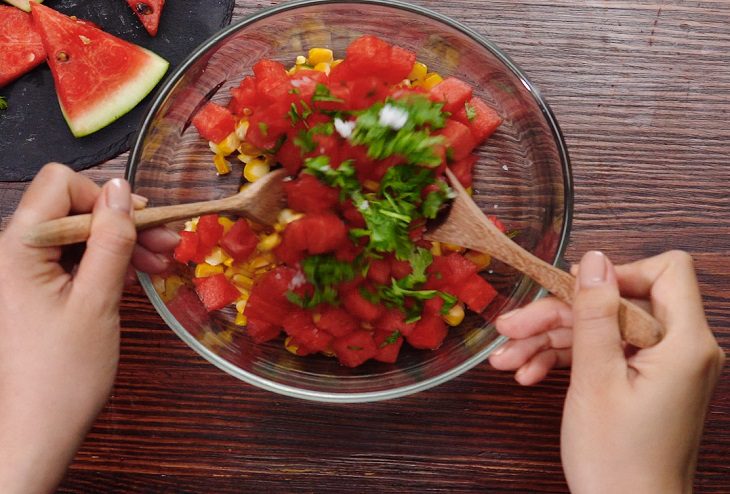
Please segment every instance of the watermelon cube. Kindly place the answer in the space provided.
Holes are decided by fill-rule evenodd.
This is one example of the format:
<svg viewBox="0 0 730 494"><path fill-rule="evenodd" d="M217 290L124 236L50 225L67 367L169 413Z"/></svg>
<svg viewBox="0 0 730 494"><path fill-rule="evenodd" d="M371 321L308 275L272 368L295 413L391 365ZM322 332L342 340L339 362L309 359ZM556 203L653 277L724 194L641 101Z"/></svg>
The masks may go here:
<svg viewBox="0 0 730 494"><path fill-rule="evenodd" d="M383 285L390 285L391 276L390 273L390 262L386 259L375 259L370 262L367 274L367 278L376 283Z"/></svg>
<svg viewBox="0 0 730 494"><path fill-rule="evenodd" d="M449 167L464 188L472 187L473 181L473 169L478 159L477 155L471 154L461 159L450 164Z"/></svg>
<svg viewBox="0 0 730 494"><path fill-rule="evenodd" d="M283 326L286 333L295 338L298 344L313 352L323 351L329 349L330 344L333 340L333 336L317 327L314 323L310 312L305 310L296 309L290 311L283 321Z"/></svg>
<svg viewBox="0 0 730 494"><path fill-rule="evenodd" d="M386 309L381 317L374 324L377 330L391 333L396 330L405 336L409 335L413 330L415 326L415 323L405 323L405 315L403 311L395 308L390 309Z"/></svg>
<svg viewBox="0 0 730 494"><path fill-rule="evenodd" d="M221 142L231 133L235 131L235 120L230 110L217 104L212 102L208 102L196 113L192 120L192 123L204 139L217 143Z"/></svg>
<svg viewBox="0 0 730 494"><path fill-rule="evenodd" d="M307 173L303 173L297 178L291 181L284 183L284 190L286 194L289 207L297 211L308 213L318 213L330 210L338 204L339 200L339 193L337 189L325 185L312 175Z"/></svg>
<svg viewBox="0 0 730 494"><path fill-rule="evenodd" d="M429 289L441 289L455 287L459 285L466 279L477 272L478 266L458 253L453 253L443 256L434 256L432 264L427 268L428 280L424 286Z"/></svg>
<svg viewBox="0 0 730 494"><path fill-rule="evenodd" d="M440 317L433 315L424 315L416 324L410 335L406 336L408 343L415 348L422 349L435 350L439 348L443 342L448 332L446 324Z"/></svg>
<svg viewBox="0 0 730 494"><path fill-rule="evenodd" d="M384 331L376 330L373 337L377 347L377 352L373 358L378 361L386 363L395 363L404 340L402 336L396 331Z"/></svg>
<svg viewBox="0 0 730 494"><path fill-rule="evenodd" d="M262 320L253 319L249 319L246 326L246 331L253 341L260 344L277 338L281 332L281 327Z"/></svg>
<svg viewBox="0 0 730 494"><path fill-rule="evenodd" d="M180 263L185 264L196 259L198 250L199 242L198 234L196 232L184 231L180 231L180 241L176 247L173 254L173 258Z"/></svg>
<svg viewBox="0 0 730 494"><path fill-rule="evenodd" d="M466 304L468 308L477 313L481 313L497 295L497 291L485 280L477 274L473 274L463 281L457 289L455 294L460 300Z"/></svg>
<svg viewBox="0 0 730 494"><path fill-rule="evenodd" d="M335 251L345 246L350 242L347 227L342 220L332 213L315 213L306 215L300 220L306 226L306 235L307 249L310 254L321 254Z"/></svg>
<svg viewBox="0 0 730 494"><path fill-rule="evenodd" d="M218 274L202 278L194 278L193 281L197 293L208 312L221 309L230 304L240 297L241 294L237 288L226 278L224 274Z"/></svg>
<svg viewBox="0 0 730 494"><path fill-rule="evenodd" d="M439 134L445 137L447 148L447 152L451 152L451 158L457 161L467 157L473 151L477 144L476 140L472 133L471 129L464 124L454 119L448 119L443 129L439 130Z"/></svg>
<svg viewBox="0 0 730 494"><path fill-rule="evenodd" d="M258 238L256 234L251 228L248 222L244 219L238 219L220 241L220 245L237 263L248 259L255 250L258 243Z"/></svg>
<svg viewBox="0 0 730 494"><path fill-rule="evenodd" d="M351 314L342 308L330 306L325 306L319 312L320 316L315 323L317 327L336 337L342 337L358 329L360 324Z"/></svg>
<svg viewBox="0 0 730 494"><path fill-rule="evenodd" d="M377 353L378 349L371 333L361 330L357 330L343 337L335 339L332 343L332 347L338 359L342 365L349 367L356 367L374 357Z"/></svg>
<svg viewBox="0 0 730 494"><path fill-rule="evenodd" d="M453 118L468 126L478 144L491 135L502 123L502 119L497 112L481 99L477 97L473 97L468 102L471 109L472 117L470 120L464 106L454 114Z"/></svg>
<svg viewBox="0 0 730 494"><path fill-rule="evenodd" d="M208 323L209 319L208 312L200 299L193 290L186 286L181 286L177 291L175 297L166 303L167 308L176 319L183 327L194 335L198 335L202 326Z"/></svg>
<svg viewBox="0 0 730 494"><path fill-rule="evenodd" d="M379 318L384 313L384 307L378 304L368 301L360 292L360 287L343 292L342 297L342 302L345 308L354 316L364 321L371 322Z"/></svg>
<svg viewBox="0 0 730 494"><path fill-rule="evenodd" d="M453 114L463 108L465 103L472 98L472 87L468 84L454 77L448 77L431 89L431 96L437 101L443 102L444 106L444 110Z"/></svg>

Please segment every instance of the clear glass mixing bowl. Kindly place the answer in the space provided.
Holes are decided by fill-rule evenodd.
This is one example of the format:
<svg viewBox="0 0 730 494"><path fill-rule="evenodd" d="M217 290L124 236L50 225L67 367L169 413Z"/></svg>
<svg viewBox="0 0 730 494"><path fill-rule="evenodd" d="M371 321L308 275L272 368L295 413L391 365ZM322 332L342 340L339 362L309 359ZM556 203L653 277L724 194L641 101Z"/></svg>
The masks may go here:
<svg viewBox="0 0 730 494"><path fill-rule="evenodd" d="M495 214L512 230L518 231L515 241L552 264L557 264L568 241L572 207L572 181L567 150L555 118L538 91L515 64L498 47L470 29L446 17L420 7L394 1L342 1L314 0L288 3L261 12L228 27L197 49L161 87L139 132L128 162L127 176L136 192L149 198L150 207L219 198L235 193L241 183L240 172L216 177L208 145L190 125L191 116L207 99L227 104L230 88L237 85L260 57L272 58L288 66L312 47L329 47L341 56L349 42L363 34L373 34L415 52L430 70L464 79L503 116L504 124L479 150L480 158L474 173L474 199L486 214ZM358 402L390 399L423 390L453 378L480 363L505 340L497 334L491 321L500 313L525 304L539 296L539 287L507 266L495 262L485 275L498 289L501 296L481 317L473 315L451 331L441 348L433 352L404 348L396 364L369 362L353 370L340 365L336 359L323 356L298 357L285 350L280 340L258 346L249 340L243 329L233 325L234 312L215 312L207 323L182 323L171 314L146 275L140 275L143 288L164 320L181 339L214 365L244 381L275 392L304 399L333 402Z"/></svg>

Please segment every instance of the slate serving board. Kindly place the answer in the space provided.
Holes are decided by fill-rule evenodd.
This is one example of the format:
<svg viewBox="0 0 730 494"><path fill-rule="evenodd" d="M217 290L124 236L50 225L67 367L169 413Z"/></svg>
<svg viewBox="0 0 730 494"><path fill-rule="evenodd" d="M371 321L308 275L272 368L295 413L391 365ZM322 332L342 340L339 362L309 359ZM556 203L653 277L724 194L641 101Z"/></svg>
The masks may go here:
<svg viewBox="0 0 730 494"><path fill-rule="evenodd" d="M131 139L139 126L151 99L151 94L130 112L104 129L83 138L73 137L62 116L57 100L50 70L46 63L0 90L0 95L7 99L9 108L0 113L0 181L30 181L42 166L49 161L63 162L78 171L109 159L129 149ZM150 37L124 0L46 0L45 4L65 14L92 21L104 30L123 39L150 49L170 62L168 74L200 44L230 22L235 0L167 0L156 37Z"/></svg>

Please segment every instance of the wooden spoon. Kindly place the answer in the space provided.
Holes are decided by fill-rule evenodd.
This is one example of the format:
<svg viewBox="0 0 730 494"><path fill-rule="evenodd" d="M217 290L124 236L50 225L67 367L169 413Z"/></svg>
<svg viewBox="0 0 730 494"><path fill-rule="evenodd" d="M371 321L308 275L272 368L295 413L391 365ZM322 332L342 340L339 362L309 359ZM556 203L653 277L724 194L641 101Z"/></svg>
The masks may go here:
<svg viewBox="0 0 730 494"><path fill-rule="evenodd" d="M575 280L573 276L558 269L528 252L503 234L483 213L466 192L452 172L447 169L446 173L457 195L444 222L427 231L426 239L458 245L480 252L486 253L527 275L557 297L567 303L572 305ZM639 348L651 347L662 339L664 332L663 327L650 314L634 304L622 298L620 304L619 323L622 336L625 341Z"/></svg>
<svg viewBox="0 0 730 494"><path fill-rule="evenodd" d="M236 195L216 200L142 209L134 211L134 221L136 228L140 230L179 220L210 213L221 212L237 213L261 224L272 224L276 222L278 214L284 205L284 194L281 181L286 175L286 171L281 169L269 173L247 187ZM25 235L24 241L27 245L41 247L67 245L85 241L89 237L91 222L91 214L81 214L49 221L38 225Z"/></svg>

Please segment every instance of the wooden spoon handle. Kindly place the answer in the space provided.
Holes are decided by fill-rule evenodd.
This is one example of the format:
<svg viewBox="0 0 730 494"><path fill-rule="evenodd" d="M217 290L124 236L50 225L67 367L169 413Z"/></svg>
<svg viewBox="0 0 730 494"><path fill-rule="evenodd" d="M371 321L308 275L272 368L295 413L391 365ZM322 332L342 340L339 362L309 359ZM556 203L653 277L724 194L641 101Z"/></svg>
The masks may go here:
<svg viewBox="0 0 730 494"><path fill-rule="evenodd" d="M60 246L83 242L88 239L91 227L91 214L81 214L48 221L35 226L25 235L24 242L30 246L39 247ZM141 230L173 221L215 212L222 212L235 209L236 204L232 197L216 200L142 209L134 212L134 223L137 229Z"/></svg>

